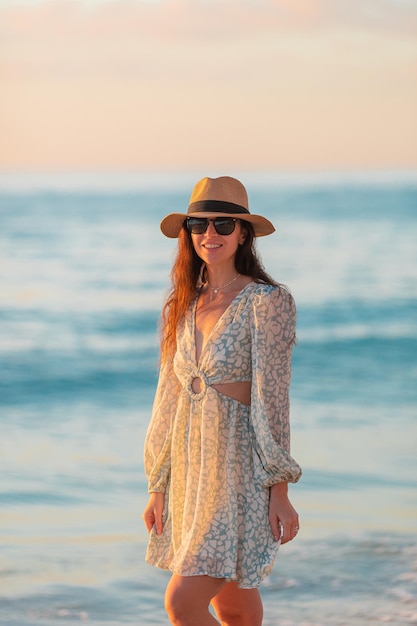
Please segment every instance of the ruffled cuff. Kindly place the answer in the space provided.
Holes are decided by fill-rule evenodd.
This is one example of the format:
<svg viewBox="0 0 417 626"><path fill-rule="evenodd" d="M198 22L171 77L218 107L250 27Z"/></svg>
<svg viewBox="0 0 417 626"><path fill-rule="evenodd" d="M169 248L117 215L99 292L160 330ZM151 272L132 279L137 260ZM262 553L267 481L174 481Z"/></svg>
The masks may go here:
<svg viewBox="0 0 417 626"><path fill-rule="evenodd" d="M255 466L255 477L263 487L267 488L273 485L281 482L294 483L298 482L302 474L302 469L285 449L278 447L273 458L267 461L262 459L257 449L254 460Z"/></svg>

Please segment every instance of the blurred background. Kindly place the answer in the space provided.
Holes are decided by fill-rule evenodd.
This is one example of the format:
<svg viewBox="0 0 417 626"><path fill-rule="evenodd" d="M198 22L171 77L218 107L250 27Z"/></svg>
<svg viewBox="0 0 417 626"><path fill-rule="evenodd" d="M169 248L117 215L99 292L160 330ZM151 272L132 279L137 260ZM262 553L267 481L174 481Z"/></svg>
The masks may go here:
<svg viewBox="0 0 417 626"><path fill-rule="evenodd" d="M0 623L9 626L71 624L161 626L167 623L162 604L167 574L144 564L147 537L140 516L147 498L141 453L157 378L159 312L167 289L175 243L159 234L159 220L168 212L186 209L193 184L204 175L234 174L248 187L251 210L264 214L278 226L275 234L257 243L267 271L290 287L298 305L298 344L294 350L292 396L292 452L305 471L301 482L290 490L303 527L296 541L281 549L273 574L262 586L266 626L336 626L380 623L417 624L417 455L417 130L416 115L417 5L413 0L327 1L144 1L0 0L0 445Z"/></svg>

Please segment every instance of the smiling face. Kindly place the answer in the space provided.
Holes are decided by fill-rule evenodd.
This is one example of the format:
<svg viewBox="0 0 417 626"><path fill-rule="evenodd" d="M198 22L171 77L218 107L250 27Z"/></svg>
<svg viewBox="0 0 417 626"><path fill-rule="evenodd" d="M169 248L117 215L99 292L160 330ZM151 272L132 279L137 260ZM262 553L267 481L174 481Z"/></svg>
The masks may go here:
<svg viewBox="0 0 417 626"><path fill-rule="evenodd" d="M191 237L194 248L198 256L209 266L225 264L233 262L239 245L243 244L246 234L246 229L242 227L241 222L237 219L234 230L230 235L220 235L216 230L212 221L210 221L207 230L201 234L192 234Z"/></svg>

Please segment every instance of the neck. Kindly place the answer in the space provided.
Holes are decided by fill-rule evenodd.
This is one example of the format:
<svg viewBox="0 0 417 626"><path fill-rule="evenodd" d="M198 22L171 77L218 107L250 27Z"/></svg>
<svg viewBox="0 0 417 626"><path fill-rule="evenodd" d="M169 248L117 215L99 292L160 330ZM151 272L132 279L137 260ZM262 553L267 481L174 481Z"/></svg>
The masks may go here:
<svg viewBox="0 0 417 626"><path fill-rule="evenodd" d="M207 268L207 283L209 288L216 293L217 292L230 286L232 289L232 287L239 277L240 275L234 267L223 271L219 270L215 271L211 268Z"/></svg>

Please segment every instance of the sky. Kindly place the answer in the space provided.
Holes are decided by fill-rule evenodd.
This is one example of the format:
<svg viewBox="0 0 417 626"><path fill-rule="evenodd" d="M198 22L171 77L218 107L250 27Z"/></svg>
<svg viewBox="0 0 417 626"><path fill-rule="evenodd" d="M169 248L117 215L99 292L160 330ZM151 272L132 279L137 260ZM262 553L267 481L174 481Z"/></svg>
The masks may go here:
<svg viewBox="0 0 417 626"><path fill-rule="evenodd" d="M173 171L223 169L262 171L323 170L416 170L417 162L417 0L0 0L0 171Z"/></svg>

